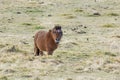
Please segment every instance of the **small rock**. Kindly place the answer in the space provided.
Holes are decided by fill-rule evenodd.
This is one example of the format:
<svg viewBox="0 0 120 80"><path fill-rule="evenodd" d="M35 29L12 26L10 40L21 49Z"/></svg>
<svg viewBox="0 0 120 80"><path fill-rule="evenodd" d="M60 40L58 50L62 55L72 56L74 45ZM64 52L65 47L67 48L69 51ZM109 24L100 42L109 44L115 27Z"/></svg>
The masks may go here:
<svg viewBox="0 0 120 80"><path fill-rule="evenodd" d="M87 41L89 41L89 38L87 38Z"/></svg>
<svg viewBox="0 0 120 80"><path fill-rule="evenodd" d="M53 15L49 14L48 17L51 17Z"/></svg>
<svg viewBox="0 0 120 80"><path fill-rule="evenodd" d="M87 28L85 25L84 28Z"/></svg>
<svg viewBox="0 0 120 80"><path fill-rule="evenodd" d="M66 31L62 31L65 33L66 33Z"/></svg>
<svg viewBox="0 0 120 80"><path fill-rule="evenodd" d="M97 12L93 13L93 15L100 16L101 14Z"/></svg>
<svg viewBox="0 0 120 80"><path fill-rule="evenodd" d="M21 12L16 12L17 14L21 14Z"/></svg>

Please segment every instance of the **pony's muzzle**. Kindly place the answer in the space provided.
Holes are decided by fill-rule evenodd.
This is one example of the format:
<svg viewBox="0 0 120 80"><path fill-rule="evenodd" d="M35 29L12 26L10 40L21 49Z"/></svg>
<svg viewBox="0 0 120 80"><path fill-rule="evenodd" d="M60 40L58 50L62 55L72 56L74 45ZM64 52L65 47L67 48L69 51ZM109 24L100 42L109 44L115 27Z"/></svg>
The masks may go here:
<svg viewBox="0 0 120 80"><path fill-rule="evenodd" d="M59 44L60 40L58 39L56 39L55 42L57 44Z"/></svg>

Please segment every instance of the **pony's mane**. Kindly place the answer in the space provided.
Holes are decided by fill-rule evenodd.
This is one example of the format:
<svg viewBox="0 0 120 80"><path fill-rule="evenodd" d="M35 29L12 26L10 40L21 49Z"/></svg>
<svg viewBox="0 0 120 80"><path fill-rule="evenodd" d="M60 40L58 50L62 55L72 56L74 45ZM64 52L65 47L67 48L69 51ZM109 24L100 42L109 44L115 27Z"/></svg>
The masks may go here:
<svg viewBox="0 0 120 80"><path fill-rule="evenodd" d="M54 29L59 30L61 30L61 26L59 25L55 25Z"/></svg>

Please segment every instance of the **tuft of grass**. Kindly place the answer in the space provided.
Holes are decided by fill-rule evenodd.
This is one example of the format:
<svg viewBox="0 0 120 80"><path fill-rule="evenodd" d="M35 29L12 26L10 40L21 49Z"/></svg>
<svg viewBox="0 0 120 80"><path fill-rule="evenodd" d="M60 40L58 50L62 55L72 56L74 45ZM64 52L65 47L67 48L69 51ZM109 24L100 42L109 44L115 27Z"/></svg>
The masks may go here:
<svg viewBox="0 0 120 80"><path fill-rule="evenodd" d="M100 50L98 50L90 54L91 57L96 56L104 56L105 54L105 52Z"/></svg>
<svg viewBox="0 0 120 80"><path fill-rule="evenodd" d="M109 13L108 16L119 16L119 14L117 13Z"/></svg>
<svg viewBox="0 0 120 80"><path fill-rule="evenodd" d="M74 80L72 78L68 78L65 80Z"/></svg>
<svg viewBox="0 0 120 80"><path fill-rule="evenodd" d="M37 77L33 80L42 80L38 77Z"/></svg>
<svg viewBox="0 0 120 80"><path fill-rule="evenodd" d="M0 43L0 48L2 48L6 46L2 44L1 45Z"/></svg>
<svg viewBox="0 0 120 80"><path fill-rule="evenodd" d="M33 61L35 58L36 57L26 55L27 57L25 58L29 61Z"/></svg>
<svg viewBox="0 0 120 80"><path fill-rule="evenodd" d="M97 17L102 16L98 13L94 13L92 14L88 14L88 17Z"/></svg>
<svg viewBox="0 0 120 80"><path fill-rule="evenodd" d="M18 69L23 72L26 73L31 71L32 70L26 67L19 67Z"/></svg>
<svg viewBox="0 0 120 80"><path fill-rule="evenodd" d="M61 16L63 16L68 19L72 19L77 17L71 14L61 14Z"/></svg>
<svg viewBox="0 0 120 80"><path fill-rule="evenodd" d="M70 16L65 17L68 19L72 19L77 17L72 15Z"/></svg>
<svg viewBox="0 0 120 80"><path fill-rule="evenodd" d="M40 13L45 11L41 10L40 10L36 8L32 8L27 10L24 12L29 13Z"/></svg>
<svg viewBox="0 0 120 80"><path fill-rule="evenodd" d="M34 24L30 23L22 23L22 25L27 26L32 26Z"/></svg>
<svg viewBox="0 0 120 80"><path fill-rule="evenodd" d="M17 52L15 53L19 52L23 52L21 53L26 52L22 50L17 47L17 46L14 45L10 47L5 51L10 52Z"/></svg>
<svg viewBox="0 0 120 80"><path fill-rule="evenodd" d="M81 9L76 9L75 12L83 12L83 10Z"/></svg>
<svg viewBox="0 0 120 80"><path fill-rule="evenodd" d="M22 75L22 77L29 78L33 76L31 75L27 75L29 74L25 75Z"/></svg>
<svg viewBox="0 0 120 80"><path fill-rule="evenodd" d="M118 27L116 25L111 23L112 24L106 24L102 25L102 27L107 28L113 28Z"/></svg>
<svg viewBox="0 0 120 80"><path fill-rule="evenodd" d="M61 14L61 16L71 16L72 14L67 13L65 14Z"/></svg>
<svg viewBox="0 0 120 80"><path fill-rule="evenodd" d="M7 80L9 79L5 76L0 76L0 80Z"/></svg>
<svg viewBox="0 0 120 80"><path fill-rule="evenodd" d="M18 50L14 45L12 47L7 50L7 52L19 52L19 48Z"/></svg>
<svg viewBox="0 0 120 80"><path fill-rule="evenodd" d="M108 52L100 51L96 51L96 52L91 55L93 56L97 56L95 55L100 56L112 56L113 57L118 55L116 53Z"/></svg>
<svg viewBox="0 0 120 80"><path fill-rule="evenodd" d="M34 29L36 30L40 29L44 29L44 27L42 26L35 26Z"/></svg>
<svg viewBox="0 0 120 80"><path fill-rule="evenodd" d="M112 56L116 56L118 55L110 52L105 52L105 55Z"/></svg>

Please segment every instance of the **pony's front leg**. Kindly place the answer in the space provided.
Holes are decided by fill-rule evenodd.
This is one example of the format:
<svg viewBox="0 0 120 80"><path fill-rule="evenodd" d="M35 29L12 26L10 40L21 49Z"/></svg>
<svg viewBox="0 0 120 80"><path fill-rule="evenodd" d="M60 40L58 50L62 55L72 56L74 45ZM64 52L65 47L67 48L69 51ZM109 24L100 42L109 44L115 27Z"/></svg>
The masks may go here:
<svg viewBox="0 0 120 80"><path fill-rule="evenodd" d="M40 55L43 56L44 54L42 53L44 52L40 50Z"/></svg>
<svg viewBox="0 0 120 80"><path fill-rule="evenodd" d="M48 51L48 55L52 55L53 53L53 51Z"/></svg>
<svg viewBox="0 0 120 80"><path fill-rule="evenodd" d="M46 50L48 54L48 55L52 55L53 53L53 49L52 51L48 45L46 45Z"/></svg>

